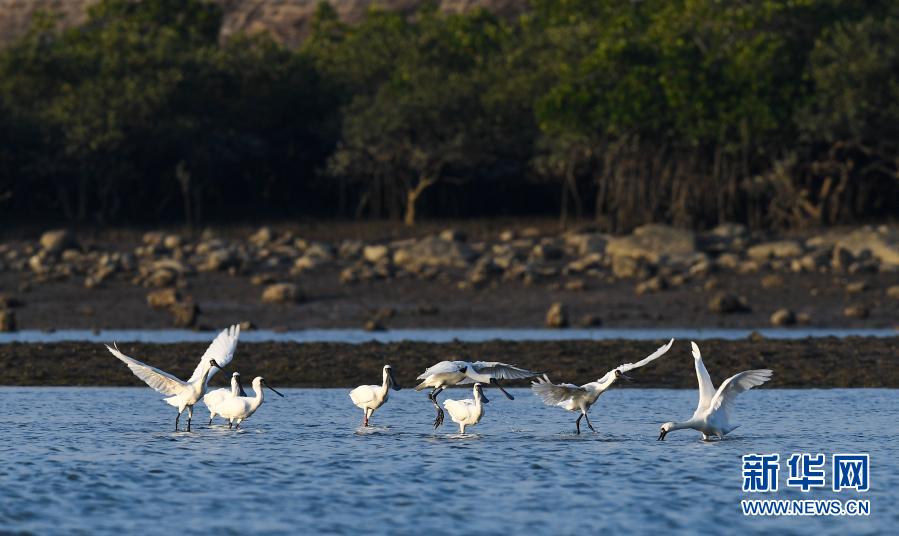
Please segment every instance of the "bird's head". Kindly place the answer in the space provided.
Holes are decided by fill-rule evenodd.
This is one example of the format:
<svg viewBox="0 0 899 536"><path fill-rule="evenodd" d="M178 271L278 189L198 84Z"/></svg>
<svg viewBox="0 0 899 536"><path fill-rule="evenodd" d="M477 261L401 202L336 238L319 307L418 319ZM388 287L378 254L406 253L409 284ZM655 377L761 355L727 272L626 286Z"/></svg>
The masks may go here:
<svg viewBox="0 0 899 536"><path fill-rule="evenodd" d="M662 424L660 428L660 434L658 438L659 441L663 441L668 433L673 429L675 422L667 422Z"/></svg>
<svg viewBox="0 0 899 536"><path fill-rule="evenodd" d="M635 382L634 378L633 378L622 373L619 369L615 369L614 378L616 381L620 379L623 379L629 382Z"/></svg>
<svg viewBox="0 0 899 536"><path fill-rule="evenodd" d="M386 364L383 368L383 375L385 379L389 381L390 386L393 390L398 391L402 389L396 380L391 366Z"/></svg>
<svg viewBox="0 0 899 536"><path fill-rule="evenodd" d="M239 372L233 372L232 375L233 378L239 378L240 376Z"/></svg>
<svg viewBox="0 0 899 536"><path fill-rule="evenodd" d="M262 386L267 388L279 396L284 398L284 395L266 383L263 377L256 377L253 381L253 385L254 391L259 391Z"/></svg>
<svg viewBox="0 0 899 536"><path fill-rule="evenodd" d="M475 383L473 389L474 396L483 404L489 403L489 399L484 395L483 391L483 387L481 383Z"/></svg>

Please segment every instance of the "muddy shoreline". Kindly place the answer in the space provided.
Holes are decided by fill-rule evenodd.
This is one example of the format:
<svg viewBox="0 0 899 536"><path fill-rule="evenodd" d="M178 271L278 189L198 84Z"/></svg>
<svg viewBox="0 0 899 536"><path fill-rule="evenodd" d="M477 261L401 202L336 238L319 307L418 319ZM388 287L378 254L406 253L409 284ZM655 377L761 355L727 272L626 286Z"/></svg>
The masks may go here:
<svg viewBox="0 0 899 536"><path fill-rule="evenodd" d="M443 344L410 342L383 344L297 343L241 343L232 366L246 377L264 375L272 384L285 387L349 387L379 381L382 364L391 363L403 387L415 387L415 377L433 363L444 359L499 360L547 373L555 381L582 383L594 380L618 364L634 361L650 353L665 341L596 341L451 343ZM771 340L710 340L702 342L703 358L716 384L736 372L752 368L772 368L775 372L770 388L899 388L899 338L852 338L824 338L793 341ZM0 386L142 386L129 370L98 344L72 342L47 344L0 344ZM633 374L640 382L626 387L696 388L688 341L678 340L669 355ZM158 344L131 343L119 345L124 352L185 379L208 344L202 343ZM222 374L211 383L219 385L226 383Z"/></svg>

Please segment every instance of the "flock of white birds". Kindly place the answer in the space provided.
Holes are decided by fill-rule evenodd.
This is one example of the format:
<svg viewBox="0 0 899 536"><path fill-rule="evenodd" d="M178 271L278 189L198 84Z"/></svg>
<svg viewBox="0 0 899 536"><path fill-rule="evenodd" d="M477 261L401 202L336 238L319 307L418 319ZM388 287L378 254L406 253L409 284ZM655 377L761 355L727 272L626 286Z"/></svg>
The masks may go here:
<svg viewBox="0 0 899 536"><path fill-rule="evenodd" d="M547 406L556 406L577 413L576 432L580 434L580 423L583 418L590 430L596 432L587 414L598 398L620 380L635 381L624 373L642 367L666 354L675 342L671 340L639 362L622 364L595 381L580 385L551 382L547 375L499 362L443 361L429 368L416 378L422 382L415 387L416 391L431 389L427 396L436 409L435 429L442 425L445 413L436 399L443 390L454 385L473 384L473 398L461 400L446 399L443 404L451 419L460 426L459 433L464 435L466 427L477 425L484 416L484 407L489 401L484 394L484 386L497 387L510 401L515 399L501 386L500 381L534 378L531 389ZM257 376L252 383L254 396L248 397L242 387L239 373L232 372L231 387L208 391L208 381L220 370L226 370L233 359L240 332L239 326L234 325L220 333L205 352L190 378L186 382L124 354L114 345L106 347L112 354L125 363L134 374L158 392L168 396L163 400L179 410L174 424L177 432L183 410L188 410L187 432L191 430L194 405L202 400L210 412L209 425L217 415L227 420L230 428L236 428L257 411L264 401L263 386L284 397L261 378ZM695 342L691 342L699 390L699 404L690 420L680 422L667 422L661 426L659 440L664 440L669 431L691 429L701 432L703 440L719 439L738 427L732 421L731 412L736 396L771 379L772 371L768 369L749 370L730 376L716 390L702 361L700 350ZM363 411L362 427L368 427L373 413L388 401L390 389L401 390L390 365L384 365L381 385L362 385L349 393L352 403Z"/></svg>

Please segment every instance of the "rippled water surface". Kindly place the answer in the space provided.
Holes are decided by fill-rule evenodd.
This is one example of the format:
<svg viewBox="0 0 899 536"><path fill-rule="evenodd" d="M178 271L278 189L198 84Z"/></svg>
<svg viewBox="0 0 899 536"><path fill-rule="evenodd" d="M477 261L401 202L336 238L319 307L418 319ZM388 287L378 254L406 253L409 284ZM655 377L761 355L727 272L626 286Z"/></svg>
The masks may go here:
<svg viewBox="0 0 899 536"><path fill-rule="evenodd" d="M206 410L197 408L194 433L173 433L174 410L147 388L0 388L4 438L0 453L0 526L5 531L40 533L202 533L233 534L264 531L275 533L463 534L640 532L645 533L695 532L720 533L761 532L868 534L894 533L899 516L899 390L757 390L742 396L736 416L743 426L719 443L702 443L693 431L671 432L666 442L656 442L660 422L689 417L695 406L696 391L621 389L606 394L590 413L599 433L574 436L574 414L543 406L527 390L513 390L517 400L509 402L492 389L483 421L464 437L450 421L436 433L429 425L434 413L424 394L406 390L395 394L373 418L374 429L359 431L361 411L352 406L346 390L285 389L286 399L269 399L239 432L205 424ZM783 459L793 452L870 452L872 490L866 494L784 491L785 463L778 498L871 498L872 516L848 518L747 518L740 513L741 454L779 452ZM468 398L469 390L448 390L442 398Z"/></svg>

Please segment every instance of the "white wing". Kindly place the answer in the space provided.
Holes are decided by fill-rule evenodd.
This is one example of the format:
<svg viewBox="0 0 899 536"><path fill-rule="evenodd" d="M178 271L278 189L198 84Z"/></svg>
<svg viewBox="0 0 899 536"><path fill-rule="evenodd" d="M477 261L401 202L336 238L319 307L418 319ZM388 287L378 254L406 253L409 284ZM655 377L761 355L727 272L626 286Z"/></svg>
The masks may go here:
<svg viewBox="0 0 899 536"><path fill-rule="evenodd" d="M350 398L356 406L360 406L369 402L375 398L375 393L378 387L379 386L364 385L356 388L349 393Z"/></svg>
<svg viewBox="0 0 899 536"><path fill-rule="evenodd" d="M417 377L417 379L425 379L431 375L454 372L458 372L463 367L468 365L468 363L464 361L442 361L427 369L427 370Z"/></svg>
<svg viewBox="0 0 899 536"><path fill-rule="evenodd" d="M728 415L736 397L739 394L761 385L771 379L773 371L769 369L758 369L741 372L725 380L719 388L712 399L709 408L709 414L713 413L721 408Z"/></svg>
<svg viewBox="0 0 899 536"><path fill-rule="evenodd" d="M542 378L538 378L532 382L532 390L537 396L541 398L546 405L564 405L576 395L582 395L586 394L586 389L580 386L569 384L554 384L549 380L548 376L544 374Z"/></svg>
<svg viewBox="0 0 899 536"><path fill-rule="evenodd" d="M234 352L238 341L240 330L240 325L233 325L220 333L209 346L188 381L188 383L193 383L200 380L207 370L212 366L208 362L213 359L221 366L226 366L232 361ZM215 368L208 374L207 383L219 369Z"/></svg>
<svg viewBox="0 0 899 536"><path fill-rule="evenodd" d="M168 395L179 395L188 385L188 384L165 372L145 364L122 353L117 348L106 345L107 348L112 354L125 363L135 376L142 380L149 386L158 392Z"/></svg>
<svg viewBox="0 0 899 536"><path fill-rule="evenodd" d="M698 345L691 341L692 350L692 354L694 358L699 391L699 399L695 414L699 414L709 407L711 401L715 394L715 390L709 374L704 365Z"/></svg>
<svg viewBox="0 0 899 536"><path fill-rule="evenodd" d="M654 352L637 363L627 363L621 365L612 370L619 370L620 372L624 372L644 366L665 354L673 345L674 339L672 338L668 343L660 347Z"/></svg>
<svg viewBox="0 0 899 536"><path fill-rule="evenodd" d="M514 380L530 378L540 375L539 373L520 368L509 364L498 362L485 362L479 361L470 365L475 371L481 374L487 374L497 379L508 380Z"/></svg>

